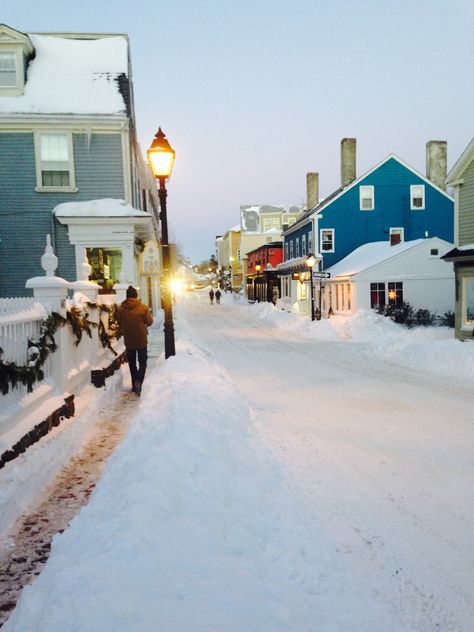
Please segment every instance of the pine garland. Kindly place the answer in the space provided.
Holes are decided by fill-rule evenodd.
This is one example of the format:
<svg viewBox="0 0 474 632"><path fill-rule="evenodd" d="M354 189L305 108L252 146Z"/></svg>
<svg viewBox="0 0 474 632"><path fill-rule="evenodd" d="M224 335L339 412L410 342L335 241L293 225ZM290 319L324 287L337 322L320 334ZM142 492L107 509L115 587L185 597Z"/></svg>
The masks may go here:
<svg viewBox="0 0 474 632"><path fill-rule="evenodd" d="M3 351L0 347L0 391L1 395L7 395L9 391L20 385L26 386L28 393L32 392L35 383L44 379L44 365L48 357L58 349L54 337L59 328L69 324L75 337L74 345L79 346L84 332L92 339L92 328L98 327L100 341L103 347L109 349L117 356L117 352L112 348L112 342L120 337L119 325L116 315L116 304L109 306L90 303L86 306L92 309L99 307L101 313L106 312L109 316L109 321L107 329L99 317L99 324L92 322L86 309L82 310L76 307L67 310L65 318L56 312L52 312L41 324L39 337L37 341L27 340L28 356L28 364L24 366L15 364L14 362L2 360Z"/></svg>

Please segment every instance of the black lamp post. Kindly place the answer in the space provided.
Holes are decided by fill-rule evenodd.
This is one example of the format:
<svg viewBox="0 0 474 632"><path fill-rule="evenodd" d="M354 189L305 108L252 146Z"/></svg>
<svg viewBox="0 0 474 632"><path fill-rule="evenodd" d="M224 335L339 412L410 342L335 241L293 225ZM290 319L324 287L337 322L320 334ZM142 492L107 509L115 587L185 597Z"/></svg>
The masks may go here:
<svg viewBox="0 0 474 632"><path fill-rule="evenodd" d="M305 262L306 266L308 267L310 272L311 304L311 320L314 321L315 319L314 298L313 277L313 268L316 262L316 258L311 254L309 254Z"/></svg>
<svg viewBox="0 0 474 632"><path fill-rule="evenodd" d="M170 177L175 156L175 151L170 145L160 127L150 147L147 152L148 158L155 178L159 183L159 187L158 191L160 204L161 236L164 282L162 290L163 294L165 359L175 355L175 349L174 328L172 310L172 296L170 284L171 279L170 256L168 238L167 211L166 201L167 199L166 180Z"/></svg>

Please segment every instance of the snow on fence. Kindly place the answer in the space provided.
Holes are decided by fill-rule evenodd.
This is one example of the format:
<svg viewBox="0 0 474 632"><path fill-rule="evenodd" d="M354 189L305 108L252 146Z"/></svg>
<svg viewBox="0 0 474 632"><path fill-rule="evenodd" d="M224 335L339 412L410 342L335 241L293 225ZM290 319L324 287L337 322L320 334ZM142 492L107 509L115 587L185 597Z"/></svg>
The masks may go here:
<svg viewBox="0 0 474 632"><path fill-rule="evenodd" d="M26 287L33 289L34 298L12 298L0 299L0 347L2 351L1 359L3 363L2 386L7 393L0 392L0 467L13 458L33 441L31 434L33 428L40 437L50 429L51 421L59 423L60 410L65 410L66 417L73 413L73 399L84 386L91 383L92 376L105 371L110 375L121 363L122 343L113 343L115 353L102 345L99 333L99 318L107 331L109 315L100 309L100 303L110 307L112 303L123 298L119 295L98 295L99 287L87 280L87 269L82 280L71 283L54 275L57 262L48 238L46 250L41 262L47 276L30 279ZM53 334L57 348L42 365L43 379L39 381L36 373L31 393L19 378L15 386L12 376L33 375L23 367L29 367L38 351L34 343L39 343L42 330L46 325ZM76 316L75 327L63 320L61 326L56 326L58 318L47 319L52 313L66 318L69 309L69 318ZM89 336L82 320L86 313L91 324ZM75 293L71 304L68 299L68 291ZM82 332L82 337L78 336L78 327Z"/></svg>

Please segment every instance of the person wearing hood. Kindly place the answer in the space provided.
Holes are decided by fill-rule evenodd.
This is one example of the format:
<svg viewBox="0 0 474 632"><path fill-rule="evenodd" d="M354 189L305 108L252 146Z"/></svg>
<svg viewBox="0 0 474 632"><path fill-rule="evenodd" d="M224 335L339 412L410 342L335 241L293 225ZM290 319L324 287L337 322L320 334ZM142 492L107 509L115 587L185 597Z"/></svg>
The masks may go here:
<svg viewBox="0 0 474 632"><path fill-rule="evenodd" d="M137 290L133 287L129 286L126 292L126 300L122 302L118 309L118 318L123 335L130 372L132 384L132 391L140 396L147 365L147 329L153 322L153 318L148 306L141 302L138 298Z"/></svg>

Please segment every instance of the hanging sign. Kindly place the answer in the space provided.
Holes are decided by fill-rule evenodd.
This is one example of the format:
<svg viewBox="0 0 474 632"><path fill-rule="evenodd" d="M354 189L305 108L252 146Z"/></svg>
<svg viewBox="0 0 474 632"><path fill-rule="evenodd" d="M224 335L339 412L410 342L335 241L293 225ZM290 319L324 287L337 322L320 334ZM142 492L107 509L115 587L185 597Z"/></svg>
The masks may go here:
<svg viewBox="0 0 474 632"><path fill-rule="evenodd" d="M157 276L161 274L160 255L159 247L157 242L153 240L146 241L146 243L142 252L139 257L139 267L141 276Z"/></svg>

